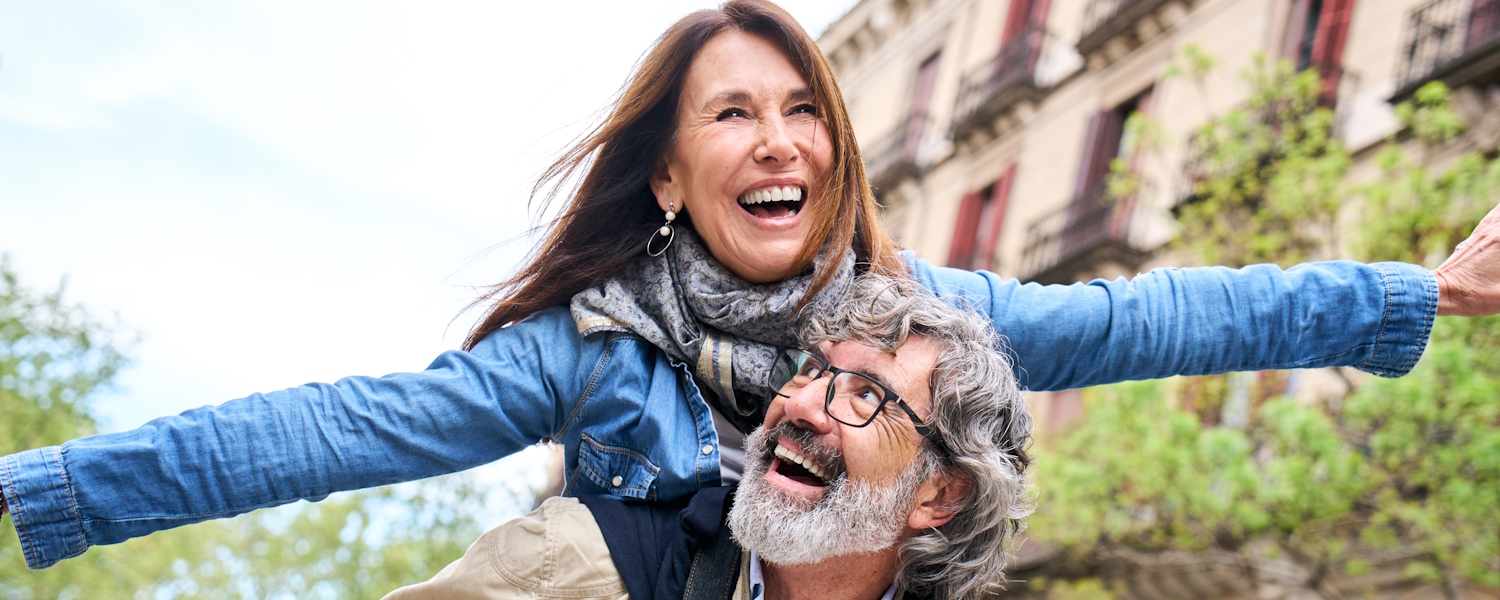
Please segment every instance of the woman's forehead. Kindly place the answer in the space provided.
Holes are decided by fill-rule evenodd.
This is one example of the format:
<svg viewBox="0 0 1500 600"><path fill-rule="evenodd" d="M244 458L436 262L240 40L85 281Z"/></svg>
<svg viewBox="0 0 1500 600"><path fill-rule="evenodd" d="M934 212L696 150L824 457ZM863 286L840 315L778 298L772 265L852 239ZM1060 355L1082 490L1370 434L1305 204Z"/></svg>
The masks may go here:
<svg viewBox="0 0 1500 600"><path fill-rule="evenodd" d="M732 29L714 35L700 50L689 69L683 92L691 110L697 110L719 98L727 101L784 100L792 96L811 96L810 87L796 67L781 49L765 37Z"/></svg>

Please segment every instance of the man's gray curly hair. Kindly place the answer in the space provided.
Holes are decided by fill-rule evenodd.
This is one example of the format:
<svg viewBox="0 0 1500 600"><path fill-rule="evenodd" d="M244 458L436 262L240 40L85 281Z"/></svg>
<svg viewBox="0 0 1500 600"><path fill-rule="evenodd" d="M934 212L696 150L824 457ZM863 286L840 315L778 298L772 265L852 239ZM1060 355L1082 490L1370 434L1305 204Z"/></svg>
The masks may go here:
<svg viewBox="0 0 1500 600"><path fill-rule="evenodd" d="M1026 453L1032 426L1008 356L989 319L972 310L961 309L941 299L913 280L870 273L858 276L836 311L810 318L802 330L801 341L809 349L824 341L855 341L892 352L913 335L933 339L941 349L929 381L933 410L926 424L936 432L952 455L946 459L929 443L918 457L920 473L946 472L970 483L956 516L946 524L908 539L900 548L901 568L897 583L908 591L940 598L979 599L1003 589L1009 539L1020 531L1032 508L1024 473L1030 461Z"/></svg>

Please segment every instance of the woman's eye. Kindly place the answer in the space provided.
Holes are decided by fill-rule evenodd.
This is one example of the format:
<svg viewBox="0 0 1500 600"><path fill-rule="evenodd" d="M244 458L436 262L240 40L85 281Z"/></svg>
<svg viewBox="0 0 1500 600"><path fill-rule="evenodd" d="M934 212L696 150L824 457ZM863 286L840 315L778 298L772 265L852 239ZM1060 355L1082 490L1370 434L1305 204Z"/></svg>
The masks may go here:
<svg viewBox="0 0 1500 600"><path fill-rule="evenodd" d="M739 108L731 108L723 111L718 115L717 120L723 120L731 118L744 118L748 116L744 110Z"/></svg>
<svg viewBox="0 0 1500 600"><path fill-rule="evenodd" d="M800 104L793 108L790 114L817 116L817 109L811 104Z"/></svg>

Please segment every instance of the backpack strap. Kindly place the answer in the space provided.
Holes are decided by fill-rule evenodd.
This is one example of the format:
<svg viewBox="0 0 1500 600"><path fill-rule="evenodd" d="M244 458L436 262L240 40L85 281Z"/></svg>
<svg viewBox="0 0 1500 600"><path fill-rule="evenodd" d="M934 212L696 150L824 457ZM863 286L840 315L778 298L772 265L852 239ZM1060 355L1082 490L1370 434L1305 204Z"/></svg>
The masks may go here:
<svg viewBox="0 0 1500 600"><path fill-rule="evenodd" d="M697 549L694 554L683 596L684 600L731 600L738 579L742 550L734 540L727 524L723 524L715 535ZM731 502L725 502L726 513Z"/></svg>

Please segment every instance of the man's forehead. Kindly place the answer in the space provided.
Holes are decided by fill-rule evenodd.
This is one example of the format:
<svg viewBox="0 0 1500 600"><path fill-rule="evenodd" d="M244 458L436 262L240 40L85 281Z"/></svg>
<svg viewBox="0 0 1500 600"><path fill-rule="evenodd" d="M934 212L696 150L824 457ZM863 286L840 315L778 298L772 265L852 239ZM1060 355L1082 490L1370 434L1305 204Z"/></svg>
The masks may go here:
<svg viewBox="0 0 1500 600"><path fill-rule="evenodd" d="M929 337L912 335L893 351L857 341L837 341L820 343L818 349L834 366L871 375L894 390L904 398L913 399L926 397L930 373L935 365L938 352L938 344Z"/></svg>

